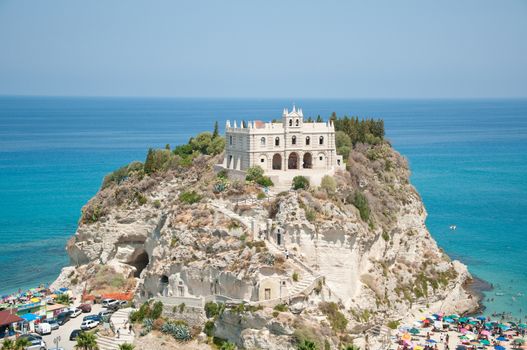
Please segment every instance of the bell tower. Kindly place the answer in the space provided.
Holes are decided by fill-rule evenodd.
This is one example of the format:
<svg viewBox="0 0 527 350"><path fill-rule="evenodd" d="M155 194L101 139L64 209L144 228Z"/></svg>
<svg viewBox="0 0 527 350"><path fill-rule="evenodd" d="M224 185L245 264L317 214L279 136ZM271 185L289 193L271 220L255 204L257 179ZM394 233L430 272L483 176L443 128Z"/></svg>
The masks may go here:
<svg viewBox="0 0 527 350"><path fill-rule="evenodd" d="M283 111L283 116L282 114L284 129L293 128L301 128L303 124L303 113L301 108L297 109L295 105L293 103L293 107L290 113L286 107Z"/></svg>

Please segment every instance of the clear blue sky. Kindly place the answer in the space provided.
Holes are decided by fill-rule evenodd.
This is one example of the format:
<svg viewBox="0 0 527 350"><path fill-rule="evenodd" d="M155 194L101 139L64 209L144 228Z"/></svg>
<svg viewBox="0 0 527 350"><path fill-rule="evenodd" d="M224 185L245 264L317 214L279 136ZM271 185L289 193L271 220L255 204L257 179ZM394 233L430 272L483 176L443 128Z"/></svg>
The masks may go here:
<svg viewBox="0 0 527 350"><path fill-rule="evenodd" d="M283 0L239 1L218 0L214 1L56 0L0 0L0 94L9 95L185 96L198 97L315 97L372 98L527 97L527 1L494 0L336 1Z"/></svg>

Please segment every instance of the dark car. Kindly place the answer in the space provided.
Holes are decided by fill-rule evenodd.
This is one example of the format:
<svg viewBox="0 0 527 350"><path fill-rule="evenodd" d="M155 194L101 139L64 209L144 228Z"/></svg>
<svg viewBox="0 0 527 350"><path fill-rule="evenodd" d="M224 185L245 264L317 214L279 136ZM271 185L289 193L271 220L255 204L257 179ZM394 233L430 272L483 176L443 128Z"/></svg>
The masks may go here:
<svg viewBox="0 0 527 350"><path fill-rule="evenodd" d="M72 341L76 340L77 337L82 333L83 333L83 331L79 329L74 329L71 333L69 339Z"/></svg>
<svg viewBox="0 0 527 350"><path fill-rule="evenodd" d="M101 322L102 320L100 316L95 314L93 315L88 315L83 317L83 321L90 320L95 320Z"/></svg>
<svg viewBox="0 0 527 350"><path fill-rule="evenodd" d="M93 307L89 304L82 304L78 307L83 313L87 313L91 312L92 308Z"/></svg>
<svg viewBox="0 0 527 350"><path fill-rule="evenodd" d="M69 321L70 317L70 312L63 312L56 316L57 323L61 326L65 324L65 323Z"/></svg>

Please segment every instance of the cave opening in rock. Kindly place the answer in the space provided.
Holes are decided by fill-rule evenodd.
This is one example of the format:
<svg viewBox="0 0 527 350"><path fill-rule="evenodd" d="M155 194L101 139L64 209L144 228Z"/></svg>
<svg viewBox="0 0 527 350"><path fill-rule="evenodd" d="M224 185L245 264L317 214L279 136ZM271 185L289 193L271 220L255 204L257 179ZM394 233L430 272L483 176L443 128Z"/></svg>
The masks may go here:
<svg viewBox="0 0 527 350"><path fill-rule="evenodd" d="M149 263L149 257L147 253L143 250L138 254L135 257L131 262L130 265L134 266L137 269L134 273L134 277L140 277L141 272L144 270Z"/></svg>
<svg viewBox="0 0 527 350"><path fill-rule="evenodd" d="M164 275L162 275L160 280L161 284L164 284L165 285L169 283L169 279L168 276Z"/></svg>

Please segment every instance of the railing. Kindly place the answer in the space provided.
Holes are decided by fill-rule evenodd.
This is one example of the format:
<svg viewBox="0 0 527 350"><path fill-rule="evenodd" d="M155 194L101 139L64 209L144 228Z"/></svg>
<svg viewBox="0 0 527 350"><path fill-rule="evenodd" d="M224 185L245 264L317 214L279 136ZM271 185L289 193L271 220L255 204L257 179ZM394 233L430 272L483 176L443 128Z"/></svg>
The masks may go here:
<svg viewBox="0 0 527 350"><path fill-rule="evenodd" d="M310 294L313 289L318 285L319 281L323 281L323 276L317 276L307 287L302 290L296 293L288 295L283 297L265 300L260 301L256 301L248 303L249 305L256 306L273 307L284 302L288 302L292 299L296 298L302 295L306 295Z"/></svg>

